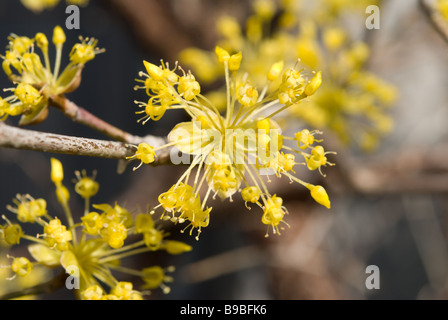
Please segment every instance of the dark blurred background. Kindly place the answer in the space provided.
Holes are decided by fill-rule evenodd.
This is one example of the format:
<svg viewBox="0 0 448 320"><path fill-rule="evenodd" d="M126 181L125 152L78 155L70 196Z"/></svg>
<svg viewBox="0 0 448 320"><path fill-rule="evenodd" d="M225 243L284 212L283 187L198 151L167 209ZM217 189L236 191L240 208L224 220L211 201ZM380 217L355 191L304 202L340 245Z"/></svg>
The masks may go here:
<svg viewBox="0 0 448 320"><path fill-rule="evenodd" d="M342 147L334 159L338 166L327 169L326 187L332 200L331 212L319 206L284 181L274 186L282 196L290 213L287 219L290 227L279 236L264 237L265 231L258 214L245 209L242 202L215 204L210 225L202 231L200 241L179 232L179 228L172 227L172 236L193 245L193 252L174 257L158 254L143 256L140 263L147 265L176 265L171 293L166 296L155 291L152 298L163 299L438 299L447 297L448 256L447 245L447 198L448 184L446 146L448 115L448 46L430 25L416 1L388 0L381 6L381 29L372 31L370 41L372 56L368 67L398 87L401 96L392 110L396 128L382 143L375 153L367 155ZM221 12L236 13L243 18L249 9L248 1L172 0L168 1L142 0L91 0L87 8L81 8L81 30L66 30L67 40L64 57L79 35L95 37L106 51L87 64L80 88L67 97L112 124L136 135L165 135L184 115L171 112L157 122L150 121L144 126L136 123L134 100L143 99L145 94L133 90L138 71L143 70L142 59L157 62L162 58L174 63L180 50L191 45L213 49L215 38L212 25ZM47 198L50 215L61 215L50 178L50 157L58 157L64 164L66 186L70 186L74 170L98 170L99 192L92 201L96 203L117 203L137 211L156 204L157 196L173 184L183 169L172 166L144 167L133 173L130 167L122 174L117 174L118 161L75 156L47 154L22 150L0 149L0 214L6 213L6 207L17 193L28 193L37 198ZM0 47L5 49L9 33L33 37L36 32L44 32L50 38L55 25L65 26L65 5L62 1L55 9L36 14L26 9L18 0L0 0ZM74 123L54 108L46 121L31 128L40 131L102 139L108 139L93 130ZM382 273L380 290L367 290L365 285L367 265L377 265ZM83 212L83 202L72 192L71 206L74 212ZM71 294L65 290L60 290L44 299L72 299ZM0 76L0 88L11 87L6 76ZM8 124L17 124L16 119L8 120Z"/></svg>

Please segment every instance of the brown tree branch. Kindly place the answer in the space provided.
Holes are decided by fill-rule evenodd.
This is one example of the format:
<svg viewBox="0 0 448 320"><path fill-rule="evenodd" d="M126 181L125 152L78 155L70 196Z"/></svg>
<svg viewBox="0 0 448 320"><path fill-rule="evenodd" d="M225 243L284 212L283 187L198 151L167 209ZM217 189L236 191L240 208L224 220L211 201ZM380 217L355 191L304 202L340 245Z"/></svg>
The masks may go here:
<svg viewBox="0 0 448 320"><path fill-rule="evenodd" d="M34 131L10 126L0 121L0 147L39 151L42 152L57 153L115 159L125 159L135 153L136 149L123 142L110 141L69 136L57 134ZM138 143L145 142L155 147L165 144L166 140L159 137L147 136L145 137L135 137L134 142ZM159 153L153 165L157 165L164 164L169 162L169 149Z"/></svg>
<svg viewBox="0 0 448 320"><path fill-rule="evenodd" d="M448 143L441 143L435 147L416 148L412 148L401 150L397 150L389 154L376 156L371 156L367 159L354 159L342 152L338 153L337 166L328 171L329 176L335 171L339 171L339 177L333 177L339 181L344 181L354 191L367 194L379 194L409 192L448 192L448 163L446 160L448 156Z"/></svg>
<svg viewBox="0 0 448 320"><path fill-rule="evenodd" d="M133 135L118 128L108 123L87 111L87 110L83 108L78 106L73 102L69 100L64 96L60 95L54 95L50 97L50 104L64 113L64 114L75 122L85 125L106 135L115 140L132 144L137 144L141 142L141 138Z"/></svg>

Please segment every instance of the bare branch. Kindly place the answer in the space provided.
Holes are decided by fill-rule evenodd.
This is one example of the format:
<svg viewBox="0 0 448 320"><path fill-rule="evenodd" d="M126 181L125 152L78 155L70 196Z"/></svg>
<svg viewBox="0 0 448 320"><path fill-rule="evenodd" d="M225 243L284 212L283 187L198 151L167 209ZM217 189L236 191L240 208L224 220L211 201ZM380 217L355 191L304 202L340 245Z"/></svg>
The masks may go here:
<svg viewBox="0 0 448 320"><path fill-rule="evenodd" d="M115 159L123 159L134 154L136 148L130 147L127 143L94 139L75 137L57 134L41 132L14 127L0 121L0 147L4 147L53 153L57 153ZM166 144L166 140L162 138L152 136L140 137L134 136L133 140L136 144L144 142L156 147ZM165 164L169 162L169 148L163 152L159 153L153 165Z"/></svg>
<svg viewBox="0 0 448 320"><path fill-rule="evenodd" d="M132 144L137 144L141 142L141 138L133 135L118 128L108 123L94 115L89 112L83 108L78 106L73 102L67 99L66 97L58 95L54 95L50 97L50 101L51 105L55 107L64 113L68 117L74 121L81 124L85 125L102 133L118 141L125 142Z"/></svg>

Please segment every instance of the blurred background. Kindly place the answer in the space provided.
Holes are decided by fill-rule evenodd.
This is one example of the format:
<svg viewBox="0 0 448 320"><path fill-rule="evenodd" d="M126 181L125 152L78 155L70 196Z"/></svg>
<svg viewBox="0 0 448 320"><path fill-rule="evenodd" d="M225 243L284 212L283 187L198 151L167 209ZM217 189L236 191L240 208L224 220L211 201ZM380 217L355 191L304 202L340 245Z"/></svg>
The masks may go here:
<svg viewBox="0 0 448 320"><path fill-rule="evenodd" d="M176 266L171 293L166 296L155 290L150 298L161 299L447 299L448 261L447 239L448 143L448 43L436 30L418 0L371 1L380 7L380 29L366 30L366 5L350 7L350 23L344 25L368 43L370 55L365 67L395 87L399 95L387 112L393 122L393 129L381 138L377 147L369 152L341 143L331 130L323 130L328 149L338 152L330 158L337 166L324 169L327 176L324 180L315 172L304 180L324 184L333 203L330 211L310 200L309 194L284 179L272 183L272 192L281 195L289 212L286 220L290 226L279 236L264 237L265 228L256 209L248 212L239 198L232 203L216 201L209 226L203 230L199 241L179 232L180 227L172 226L172 236L193 245L193 251L179 256L156 254L143 255L138 263L149 265ZM91 0L87 7L81 7L81 30L66 30L68 44L75 42L80 35L99 38L99 47L107 49L85 67L81 87L67 97L108 122L136 135L166 135L174 125L185 118L182 113L169 112L158 122L149 121L145 126L136 123L134 100L143 98L142 93L132 90L144 59L156 63L162 58L174 64L182 50L192 46L211 51L219 40L215 22L225 13L243 22L252 12L253 1L219 0ZM155 205L159 194L169 188L184 170L175 166L143 167L134 173L129 166L123 174L117 174L117 160L58 155L2 148L0 152L0 213L5 214L17 192L48 200L49 215L61 214L50 178L50 158L54 156L63 161L66 178L75 178L74 170L98 171L100 191L92 201L96 203L117 203L136 211ZM33 37L37 31L50 35L55 25L65 26L66 5L63 1L55 8L37 13L27 10L19 0L0 0L0 47L6 48L9 33ZM53 108L47 121L29 128L39 131L101 139L108 139L99 133L75 123ZM365 285L368 265L377 265L380 271L380 289L368 290ZM43 299L73 299L70 292L60 290ZM71 205L74 212L83 213L83 200L72 196ZM0 88L11 87L4 74L0 79ZM323 12L335 1L319 1ZM16 119L8 119L8 124L17 125Z"/></svg>

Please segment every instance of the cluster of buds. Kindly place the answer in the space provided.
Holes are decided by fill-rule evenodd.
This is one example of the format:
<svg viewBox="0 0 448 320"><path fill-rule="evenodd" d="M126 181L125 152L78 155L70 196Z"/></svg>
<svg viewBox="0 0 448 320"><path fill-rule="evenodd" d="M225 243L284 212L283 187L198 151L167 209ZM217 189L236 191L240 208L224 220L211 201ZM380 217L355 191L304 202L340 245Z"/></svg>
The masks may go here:
<svg viewBox="0 0 448 320"><path fill-rule="evenodd" d="M93 38L80 38L81 42L74 45L69 54L70 61L60 73L63 46L66 41L66 35L61 27L56 26L53 32L52 41L56 50L54 66L51 65L49 55L49 41L45 34L37 33L34 38L12 34L9 38L9 42L5 54L0 56L3 60L2 65L4 71L15 87L3 90L13 93L5 98L0 98L0 120L4 120L9 116L15 116L22 115L19 125L26 125L40 122L47 119L49 100L52 95L59 95L73 91L79 87L81 80L81 74L85 64L104 50L96 47L98 41ZM41 55L36 53L36 47L40 49Z"/></svg>

